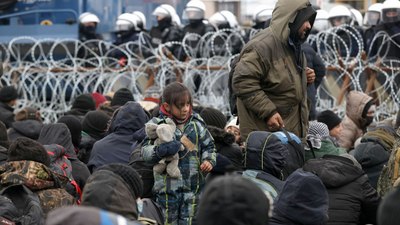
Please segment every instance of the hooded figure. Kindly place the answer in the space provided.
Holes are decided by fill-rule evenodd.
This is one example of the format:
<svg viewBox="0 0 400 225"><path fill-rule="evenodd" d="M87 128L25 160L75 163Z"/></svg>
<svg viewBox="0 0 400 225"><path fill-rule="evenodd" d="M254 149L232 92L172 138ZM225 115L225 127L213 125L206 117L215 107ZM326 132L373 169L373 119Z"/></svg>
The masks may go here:
<svg viewBox="0 0 400 225"><path fill-rule="evenodd" d="M395 130L391 127L387 126L380 126L375 129L366 133L361 139L361 143L357 146L352 154L357 160L361 165L363 169L367 174L370 182L372 186L376 189L379 177L384 166L388 161L392 150L394 146L396 134Z"/></svg>
<svg viewBox="0 0 400 225"><path fill-rule="evenodd" d="M268 192L273 199L275 200L278 195L281 191L284 184L283 179L283 169L289 154L289 150L282 142L278 141L276 136L264 131L256 131L249 134L247 141L245 159L244 163L245 171L243 172L243 176L255 182L264 192Z"/></svg>
<svg viewBox="0 0 400 225"><path fill-rule="evenodd" d="M137 196L134 196L126 182L119 176L113 172L108 170L100 170L93 173L88 180L82 194L82 206L92 206L112 212L119 214L125 217L130 220L138 220L138 211L136 201Z"/></svg>
<svg viewBox="0 0 400 225"><path fill-rule="evenodd" d="M298 169L289 176L286 181L281 193L278 197L275 202L273 216L270 221L269 225L301 225L305 224L310 225L324 225L328 219L328 194L321 180L315 175L302 169Z"/></svg>
<svg viewBox="0 0 400 225"><path fill-rule="evenodd" d="M346 98L346 114L342 122L342 131L339 136L338 140L340 147L344 148L348 150L354 148L355 141L363 135L368 125L370 125L372 121L373 117L368 117L367 114L368 110L372 105L373 98L364 93L356 91L350 91Z"/></svg>
<svg viewBox="0 0 400 225"><path fill-rule="evenodd" d="M270 27L261 31L251 40L246 44L241 53L233 75L233 90L237 97L237 106L242 140L245 140L250 132L255 130L276 131L284 125L286 129L301 138L306 138L308 121L307 90L306 61L305 56L301 50L301 45L306 39L312 27L316 14L308 0L293 1L289 0L279 0L274 8ZM266 125L270 122L279 126Z"/></svg>
<svg viewBox="0 0 400 225"><path fill-rule="evenodd" d="M268 224L270 208L270 200L257 185L246 179L239 176L222 176L214 180L205 188L204 193L199 206L198 215L197 213L198 224L211 225L223 225L221 224L238 225L246 224L249 225L264 225Z"/></svg>
<svg viewBox="0 0 400 225"><path fill-rule="evenodd" d="M306 162L304 166L304 170L314 173L320 178L328 191L329 199L329 220L327 224L343 225L370 224L376 224L376 212L380 200L375 189L369 184L368 178L363 171L354 158L355 164L351 159L340 156L326 155L319 159L312 159Z"/></svg>
<svg viewBox="0 0 400 225"><path fill-rule="evenodd" d="M82 137L82 133L81 135L82 130L82 126L81 121L74 116L70 115L67 115L62 117L56 122L58 123L62 123L66 124L69 129L71 135L71 139L76 152L78 150Z"/></svg>
<svg viewBox="0 0 400 225"><path fill-rule="evenodd" d="M19 137L27 137L31 139L35 140L39 137L40 131L43 125L41 118L40 113L37 109L30 107L25 107L25 108L18 112L15 116L15 122L12 123L12 127L8 130L8 135L10 140L12 141Z"/></svg>
<svg viewBox="0 0 400 225"><path fill-rule="evenodd" d="M93 146L88 165L91 171L95 171L98 167L111 163L119 163L128 164L130 155L134 148L133 145L137 145L139 143L145 138L144 125L147 122L148 118L145 112L138 102L128 102L115 111L108 130L109 134L102 139L96 142Z"/></svg>
<svg viewBox="0 0 400 225"><path fill-rule="evenodd" d="M57 144L63 146L65 149L65 154L71 162L72 168L72 175L74 179L78 184L81 189L83 189L87 179L90 175L90 173L86 165L78 159L73 146L70 132L68 128L65 124L61 123L57 123L53 124L48 124L44 125L39 136L38 140L41 144L46 145Z"/></svg>

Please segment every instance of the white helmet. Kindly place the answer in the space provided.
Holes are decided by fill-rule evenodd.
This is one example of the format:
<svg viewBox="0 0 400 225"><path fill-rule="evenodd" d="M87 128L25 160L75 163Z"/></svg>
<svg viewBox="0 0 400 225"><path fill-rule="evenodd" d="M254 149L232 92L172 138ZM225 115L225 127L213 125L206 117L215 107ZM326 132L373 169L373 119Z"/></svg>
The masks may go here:
<svg viewBox="0 0 400 225"><path fill-rule="evenodd" d="M327 11L325 10L320 9L316 11L317 13L312 29L318 31L318 32L323 31L329 29L329 15Z"/></svg>
<svg viewBox="0 0 400 225"><path fill-rule="evenodd" d="M163 4L159 6L153 11L152 15L161 17L162 18L168 17L172 18L175 13L176 15L176 12L174 8L170 5L166 4Z"/></svg>
<svg viewBox="0 0 400 225"><path fill-rule="evenodd" d="M138 17L130 13L124 13L119 16L118 17L116 23L116 31L128 31L132 30L132 29L136 31L140 31L139 27L137 25Z"/></svg>
<svg viewBox="0 0 400 225"><path fill-rule="evenodd" d="M381 15L383 4L381 3L375 3L370 6L365 14L363 24L367 26L376 25L379 23Z"/></svg>
<svg viewBox="0 0 400 225"><path fill-rule="evenodd" d="M238 22L235 15L229 11L225 10L223 10L212 15L209 19L209 21L213 26L218 27L218 25L225 24L223 23L228 23L230 28L237 28L238 26Z"/></svg>
<svg viewBox="0 0 400 225"><path fill-rule="evenodd" d="M265 8L256 12L253 16L253 21L254 23L265 22L272 17L273 8Z"/></svg>
<svg viewBox="0 0 400 225"><path fill-rule="evenodd" d="M355 22L359 23L356 25L360 26L362 25L363 17L360 11L356 9L352 8L350 10L352 14L353 21L354 23L352 24L355 24Z"/></svg>
<svg viewBox="0 0 400 225"><path fill-rule="evenodd" d="M328 15L330 23L331 21L332 26L338 26L344 24L350 24L350 23L352 19L352 14L350 10L346 6L342 5L338 5L331 8Z"/></svg>
<svg viewBox="0 0 400 225"><path fill-rule="evenodd" d="M182 18L184 19L195 20L199 20L204 19L205 13L206 8L204 3L200 0L192 0L187 3L186 7L183 12Z"/></svg>
<svg viewBox="0 0 400 225"><path fill-rule="evenodd" d="M176 24L175 25L181 26L182 24L181 23L180 16L179 18L178 14L175 13L172 17L172 22Z"/></svg>
<svg viewBox="0 0 400 225"><path fill-rule="evenodd" d="M382 22L387 23L400 21L400 1L396 0L387 0L383 3L382 10Z"/></svg>
<svg viewBox="0 0 400 225"><path fill-rule="evenodd" d="M89 12L86 12L82 13L79 17L79 22L82 23L87 23L92 22L99 23L100 21L98 17L94 14Z"/></svg>
<svg viewBox="0 0 400 225"><path fill-rule="evenodd" d="M146 18L144 14L142 12L138 11L133 11L132 14L138 18L137 22L137 26L142 29L142 30L146 28Z"/></svg>

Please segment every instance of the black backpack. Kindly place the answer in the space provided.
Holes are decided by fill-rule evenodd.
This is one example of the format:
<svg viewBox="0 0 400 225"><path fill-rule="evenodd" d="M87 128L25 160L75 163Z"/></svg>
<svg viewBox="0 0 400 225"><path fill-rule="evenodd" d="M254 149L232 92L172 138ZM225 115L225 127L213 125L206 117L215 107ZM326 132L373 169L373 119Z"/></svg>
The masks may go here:
<svg viewBox="0 0 400 225"><path fill-rule="evenodd" d="M0 218L2 217L17 224L24 225L40 225L44 224L45 220L44 221L45 216L41 207L39 198L36 193L33 192L28 188L24 185L14 185L16 186L11 186L4 189L0 192Z"/></svg>
<svg viewBox="0 0 400 225"><path fill-rule="evenodd" d="M304 147L301 142L300 138L294 134L285 130L273 132L263 131L256 131L250 132L246 141L246 150L245 167L248 168L247 164L258 165L268 167L274 166L273 163L268 161L273 160L277 160L272 158L265 154L265 151L270 151L267 149L273 149L275 150L280 149L280 151L285 151L285 161L280 175L276 174L271 174L284 180L293 172L304 165L305 161L304 151Z"/></svg>
<svg viewBox="0 0 400 225"><path fill-rule="evenodd" d="M286 164L283 170L284 179L286 180L287 177L292 173L299 168L302 168L305 162L305 150L303 145L299 137L298 137L294 134L285 130L280 130L282 131L273 132L274 135L278 137L278 138L282 143L286 145L289 151L289 154L286 161Z"/></svg>
<svg viewBox="0 0 400 225"><path fill-rule="evenodd" d="M142 144L138 144L138 145L133 147L134 149L131 154L129 162L129 165L137 171L141 176L141 178L143 182L143 194L142 198L152 198L153 196L152 192L152 188L154 184L153 168L153 164L145 162L142 156L141 152Z"/></svg>

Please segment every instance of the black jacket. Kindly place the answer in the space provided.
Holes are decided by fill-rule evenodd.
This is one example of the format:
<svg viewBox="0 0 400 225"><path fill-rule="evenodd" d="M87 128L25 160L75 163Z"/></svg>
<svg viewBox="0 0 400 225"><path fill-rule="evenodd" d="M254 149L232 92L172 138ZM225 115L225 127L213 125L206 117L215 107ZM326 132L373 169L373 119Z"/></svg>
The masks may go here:
<svg viewBox="0 0 400 225"><path fill-rule="evenodd" d="M304 170L312 172L319 176L327 189L329 196L329 220L327 224L343 225L360 224L376 224L376 212L380 199L375 189L372 188L365 173L359 168L349 159L341 156L326 155L319 159L309 159L304 166Z"/></svg>
<svg viewBox="0 0 400 225"><path fill-rule="evenodd" d="M361 165L363 169L368 176L369 181L373 188L377 188L378 179L383 168L389 159L390 155L390 149L385 149L385 147L381 144L379 139L370 137L368 139L364 138L362 139L360 144L355 148L353 153L352 153L357 160Z"/></svg>
<svg viewBox="0 0 400 225"><path fill-rule="evenodd" d="M314 70L316 76L315 77L315 81L307 86L307 95L310 102L310 113L309 117L311 121L316 119L316 101L317 89L323 80L324 77L326 73L325 65L324 64L321 57L317 54L309 43L306 42L302 44L302 49L306 57L307 61L307 67L308 67Z"/></svg>
<svg viewBox="0 0 400 225"><path fill-rule="evenodd" d="M82 131L82 137L81 141L77 155L78 159L82 161L83 163L87 164L89 161L90 156L94 143L99 140L92 137L88 134Z"/></svg>
<svg viewBox="0 0 400 225"><path fill-rule="evenodd" d="M6 162L8 158L8 149L2 146L0 146L0 165Z"/></svg>
<svg viewBox="0 0 400 225"><path fill-rule="evenodd" d="M269 225L321 225L326 224L328 207L328 194L321 180L314 174L298 169L288 177L278 197L275 201L273 215L270 221Z"/></svg>
<svg viewBox="0 0 400 225"><path fill-rule="evenodd" d="M128 187L127 183L120 177L116 174L110 171L104 170L97 171L88 179L87 184L83 191L82 196L82 206L91 206L95 207L112 212L116 213L125 217L130 220L137 220L138 216L138 213L136 200L132 193Z"/></svg>
<svg viewBox="0 0 400 225"><path fill-rule="evenodd" d="M86 165L80 161L77 157L72 141L70 132L68 128L65 124L61 123L56 123L54 124L47 124L43 126L42 130L38 139L38 142L44 145L57 144L63 146L65 149L67 158L71 161L72 169L72 175L74 179L78 184L82 190L87 180L87 178L91 175Z"/></svg>
<svg viewBox="0 0 400 225"><path fill-rule="evenodd" d="M164 28L162 28L158 26L152 27L149 33L151 37L151 41L153 45L153 47L157 47L160 43L161 44L172 41L181 41L183 36L183 34L182 29L177 26L176 26L171 23L170 25Z"/></svg>
<svg viewBox="0 0 400 225"><path fill-rule="evenodd" d="M109 134L95 143L92 149L88 165L91 171L95 171L97 167L111 163L119 163L128 164L129 162L130 156L133 150L132 146L136 143L140 143L145 137L144 126L148 119L146 114L140 104L133 102L129 102L122 106L111 120L111 124L109 130Z"/></svg>
<svg viewBox="0 0 400 225"><path fill-rule="evenodd" d="M8 136L11 142L12 141L13 141L19 137L26 137L35 140L39 139L38 138L43 125L42 123L36 120L24 120L22 121L16 121L12 123L12 127L8 130Z"/></svg>
<svg viewBox="0 0 400 225"><path fill-rule="evenodd" d="M399 53L400 49L399 44L400 46L400 37L398 34L400 31L400 21L390 23L383 23L375 27L375 35L380 32L386 32L387 36L382 35L371 43L369 55L370 57L374 57L378 56L382 58L391 59L395 59L399 60L400 58Z"/></svg>
<svg viewBox="0 0 400 225"><path fill-rule="evenodd" d="M13 112L14 110L12 107L7 104L3 102L0 102L0 121L2 121L5 125L7 129L11 127L13 122L15 121L14 119L14 115L15 116Z"/></svg>

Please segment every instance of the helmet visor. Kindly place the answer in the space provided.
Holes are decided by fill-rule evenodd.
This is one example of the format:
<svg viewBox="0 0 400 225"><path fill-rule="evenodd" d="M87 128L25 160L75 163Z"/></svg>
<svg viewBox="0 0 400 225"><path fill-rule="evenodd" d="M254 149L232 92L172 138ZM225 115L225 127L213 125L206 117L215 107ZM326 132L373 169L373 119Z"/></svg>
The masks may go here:
<svg viewBox="0 0 400 225"><path fill-rule="evenodd" d="M116 31L127 31L131 29L131 25L129 24L116 24L116 28L115 26Z"/></svg>
<svg viewBox="0 0 400 225"><path fill-rule="evenodd" d="M375 11L367 11L365 15L365 19L364 24L367 25L371 26L373 25L377 25L379 23L380 17L380 13Z"/></svg>
<svg viewBox="0 0 400 225"><path fill-rule="evenodd" d="M398 8L389 8L387 9L383 9L382 12L382 21L386 23L395 22L400 21L400 9Z"/></svg>
<svg viewBox="0 0 400 225"><path fill-rule="evenodd" d="M329 20L332 26L334 26L334 27L342 25L347 24L350 22L350 18L347 16L339 16L335 17L329 18Z"/></svg>
<svg viewBox="0 0 400 225"><path fill-rule="evenodd" d="M188 8L184 10L182 17L183 19L192 20L199 20L204 18L204 12L197 9L192 8Z"/></svg>

